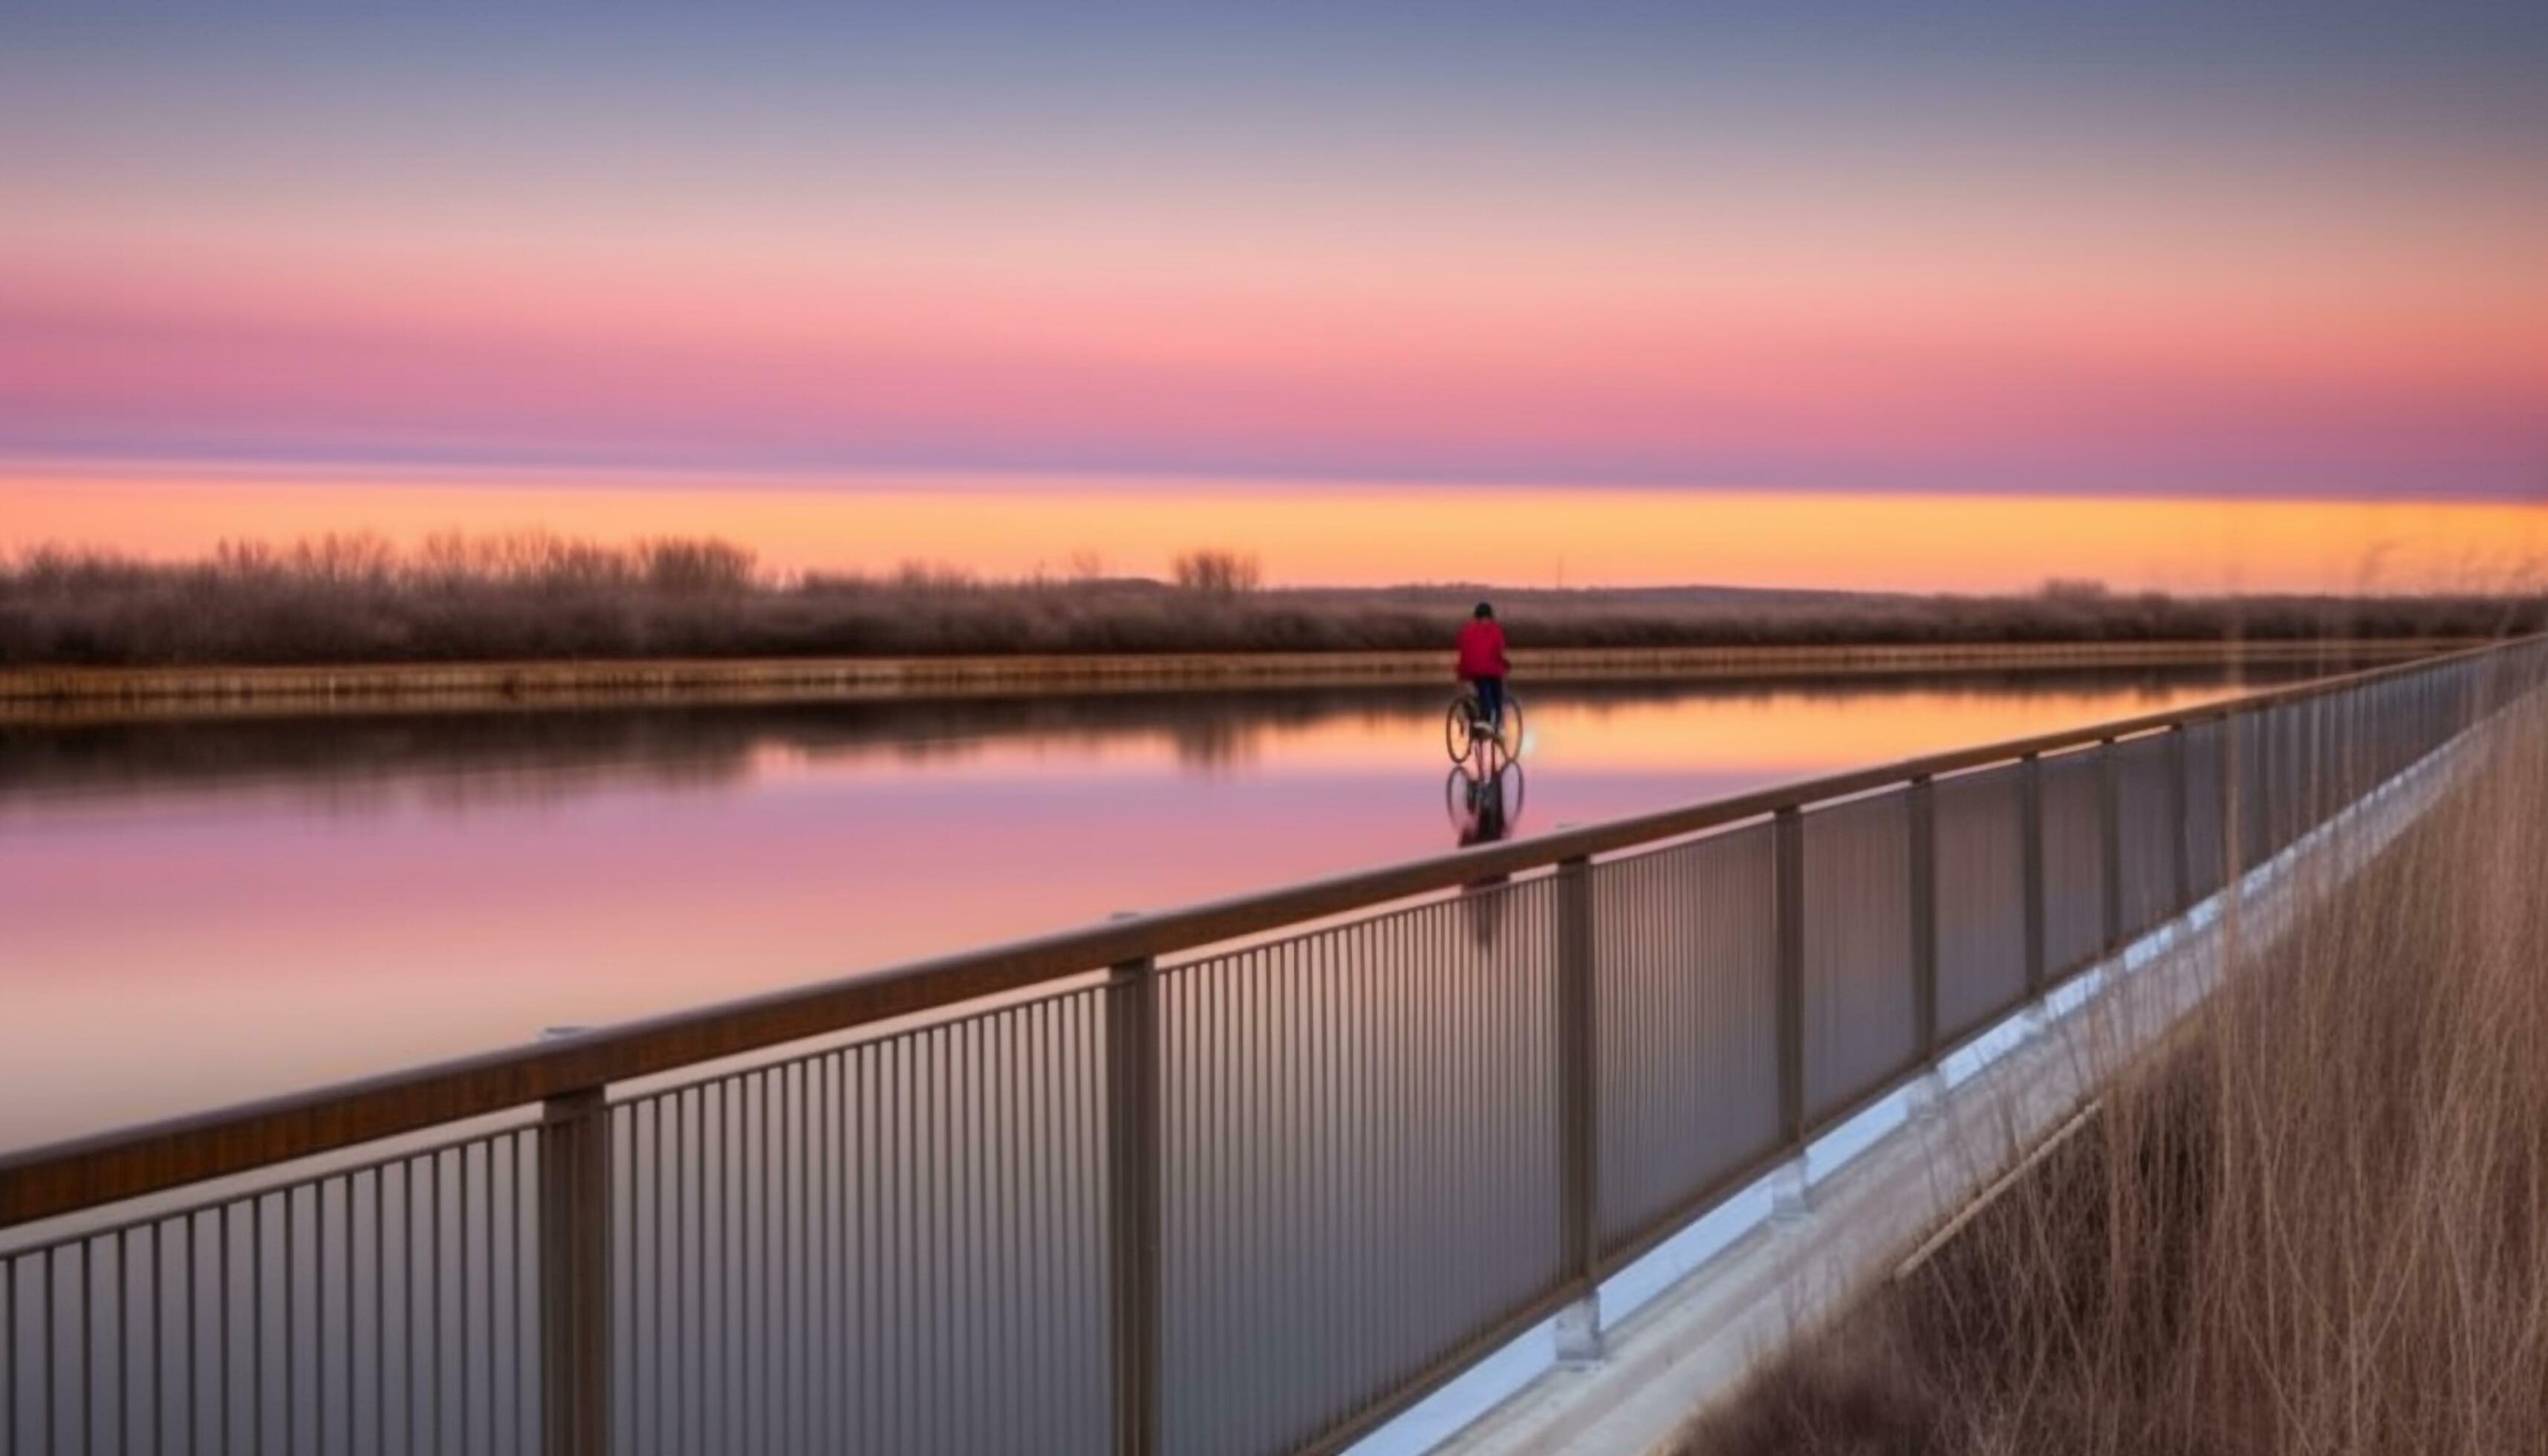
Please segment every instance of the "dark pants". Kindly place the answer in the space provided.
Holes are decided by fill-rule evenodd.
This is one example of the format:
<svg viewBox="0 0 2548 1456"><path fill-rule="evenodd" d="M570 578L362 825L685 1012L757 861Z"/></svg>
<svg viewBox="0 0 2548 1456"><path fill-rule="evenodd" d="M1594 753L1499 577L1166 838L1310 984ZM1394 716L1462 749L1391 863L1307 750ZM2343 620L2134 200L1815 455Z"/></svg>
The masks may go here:
<svg viewBox="0 0 2548 1456"><path fill-rule="evenodd" d="M1501 677L1480 677L1471 680L1480 707L1480 716L1500 732L1503 697L1504 680Z"/></svg>

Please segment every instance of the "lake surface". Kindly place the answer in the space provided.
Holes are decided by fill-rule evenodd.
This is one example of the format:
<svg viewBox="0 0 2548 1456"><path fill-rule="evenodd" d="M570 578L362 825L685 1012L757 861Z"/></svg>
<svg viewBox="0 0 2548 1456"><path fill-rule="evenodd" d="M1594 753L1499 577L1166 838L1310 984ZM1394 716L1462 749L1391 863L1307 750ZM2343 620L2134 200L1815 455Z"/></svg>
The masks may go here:
<svg viewBox="0 0 2548 1456"><path fill-rule="evenodd" d="M542 1028L617 1021L1056 929L1450 849L1478 827L1448 780L1439 687L228 720L0 729L0 1149L531 1040ZM1504 785L1516 835L1693 801L1864 763L2152 711L2302 675L2197 669L1529 687L1521 781Z"/></svg>

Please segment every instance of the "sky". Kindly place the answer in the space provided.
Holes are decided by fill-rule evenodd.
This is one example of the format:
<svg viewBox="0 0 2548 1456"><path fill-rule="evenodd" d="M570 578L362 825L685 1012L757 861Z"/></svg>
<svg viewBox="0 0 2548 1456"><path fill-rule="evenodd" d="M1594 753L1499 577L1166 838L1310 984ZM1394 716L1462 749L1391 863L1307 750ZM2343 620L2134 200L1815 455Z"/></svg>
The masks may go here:
<svg viewBox="0 0 2548 1456"><path fill-rule="evenodd" d="M2326 560L2499 557L2548 477L2548 6L2528 3L2109 4L1149 4L849 6L51 6L13 7L0 86L0 547L81 532L138 545L155 500L241 535L287 496L291 521L358 529L439 483L450 525L512 521L539 492L628 492L675 515L731 495L821 494L844 523L772 550L1012 561L1135 535L1136 515L1219 528L1236 499L1297 502L1277 580L1434 576L1466 559L1414 540L1398 572L1315 536L1373 499L1402 502L1345 535L1503 502L1562 537L1461 575L1542 581L1565 556L1580 579L2022 578L2076 501L2134 501L2144 530L2183 543L2238 535L2222 511L2331 500L2347 541L2294 558L2281 533L2178 568L2091 549L2083 568L2130 580L2317 580ZM1814 500L2008 502L2009 529L1874 568L1791 534ZM881 492L940 502L893 542L855 522ZM1029 539L983 500L1083 513ZM1712 504L1684 561L1650 538Z"/></svg>

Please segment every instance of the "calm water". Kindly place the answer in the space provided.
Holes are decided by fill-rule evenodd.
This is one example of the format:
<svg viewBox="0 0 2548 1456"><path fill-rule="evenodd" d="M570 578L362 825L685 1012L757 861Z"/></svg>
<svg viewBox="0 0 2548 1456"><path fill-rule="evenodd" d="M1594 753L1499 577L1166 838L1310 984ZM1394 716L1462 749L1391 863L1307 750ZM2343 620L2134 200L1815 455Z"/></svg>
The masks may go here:
<svg viewBox="0 0 2548 1456"><path fill-rule="evenodd" d="M0 728L0 1148L528 1040L544 1027L606 1022L1307 876L1451 849L1462 833L1446 783L1437 688L1335 691ZM2219 671L1532 688L1514 832L1523 835L1907 754L2154 710L2235 689Z"/></svg>

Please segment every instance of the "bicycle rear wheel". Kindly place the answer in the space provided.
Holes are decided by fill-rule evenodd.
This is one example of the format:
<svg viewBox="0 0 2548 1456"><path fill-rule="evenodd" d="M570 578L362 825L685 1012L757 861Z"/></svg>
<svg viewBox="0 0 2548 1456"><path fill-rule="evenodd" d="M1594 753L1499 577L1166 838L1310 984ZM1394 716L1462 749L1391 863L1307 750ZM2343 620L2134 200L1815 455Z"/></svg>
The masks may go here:
<svg viewBox="0 0 2548 1456"><path fill-rule="evenodd" d="M1467 764L1475 745L1471 700L1465 693L1454 698L1448 707L1445 723L1446 748L1451 761L1456 764Z"/></svg>

